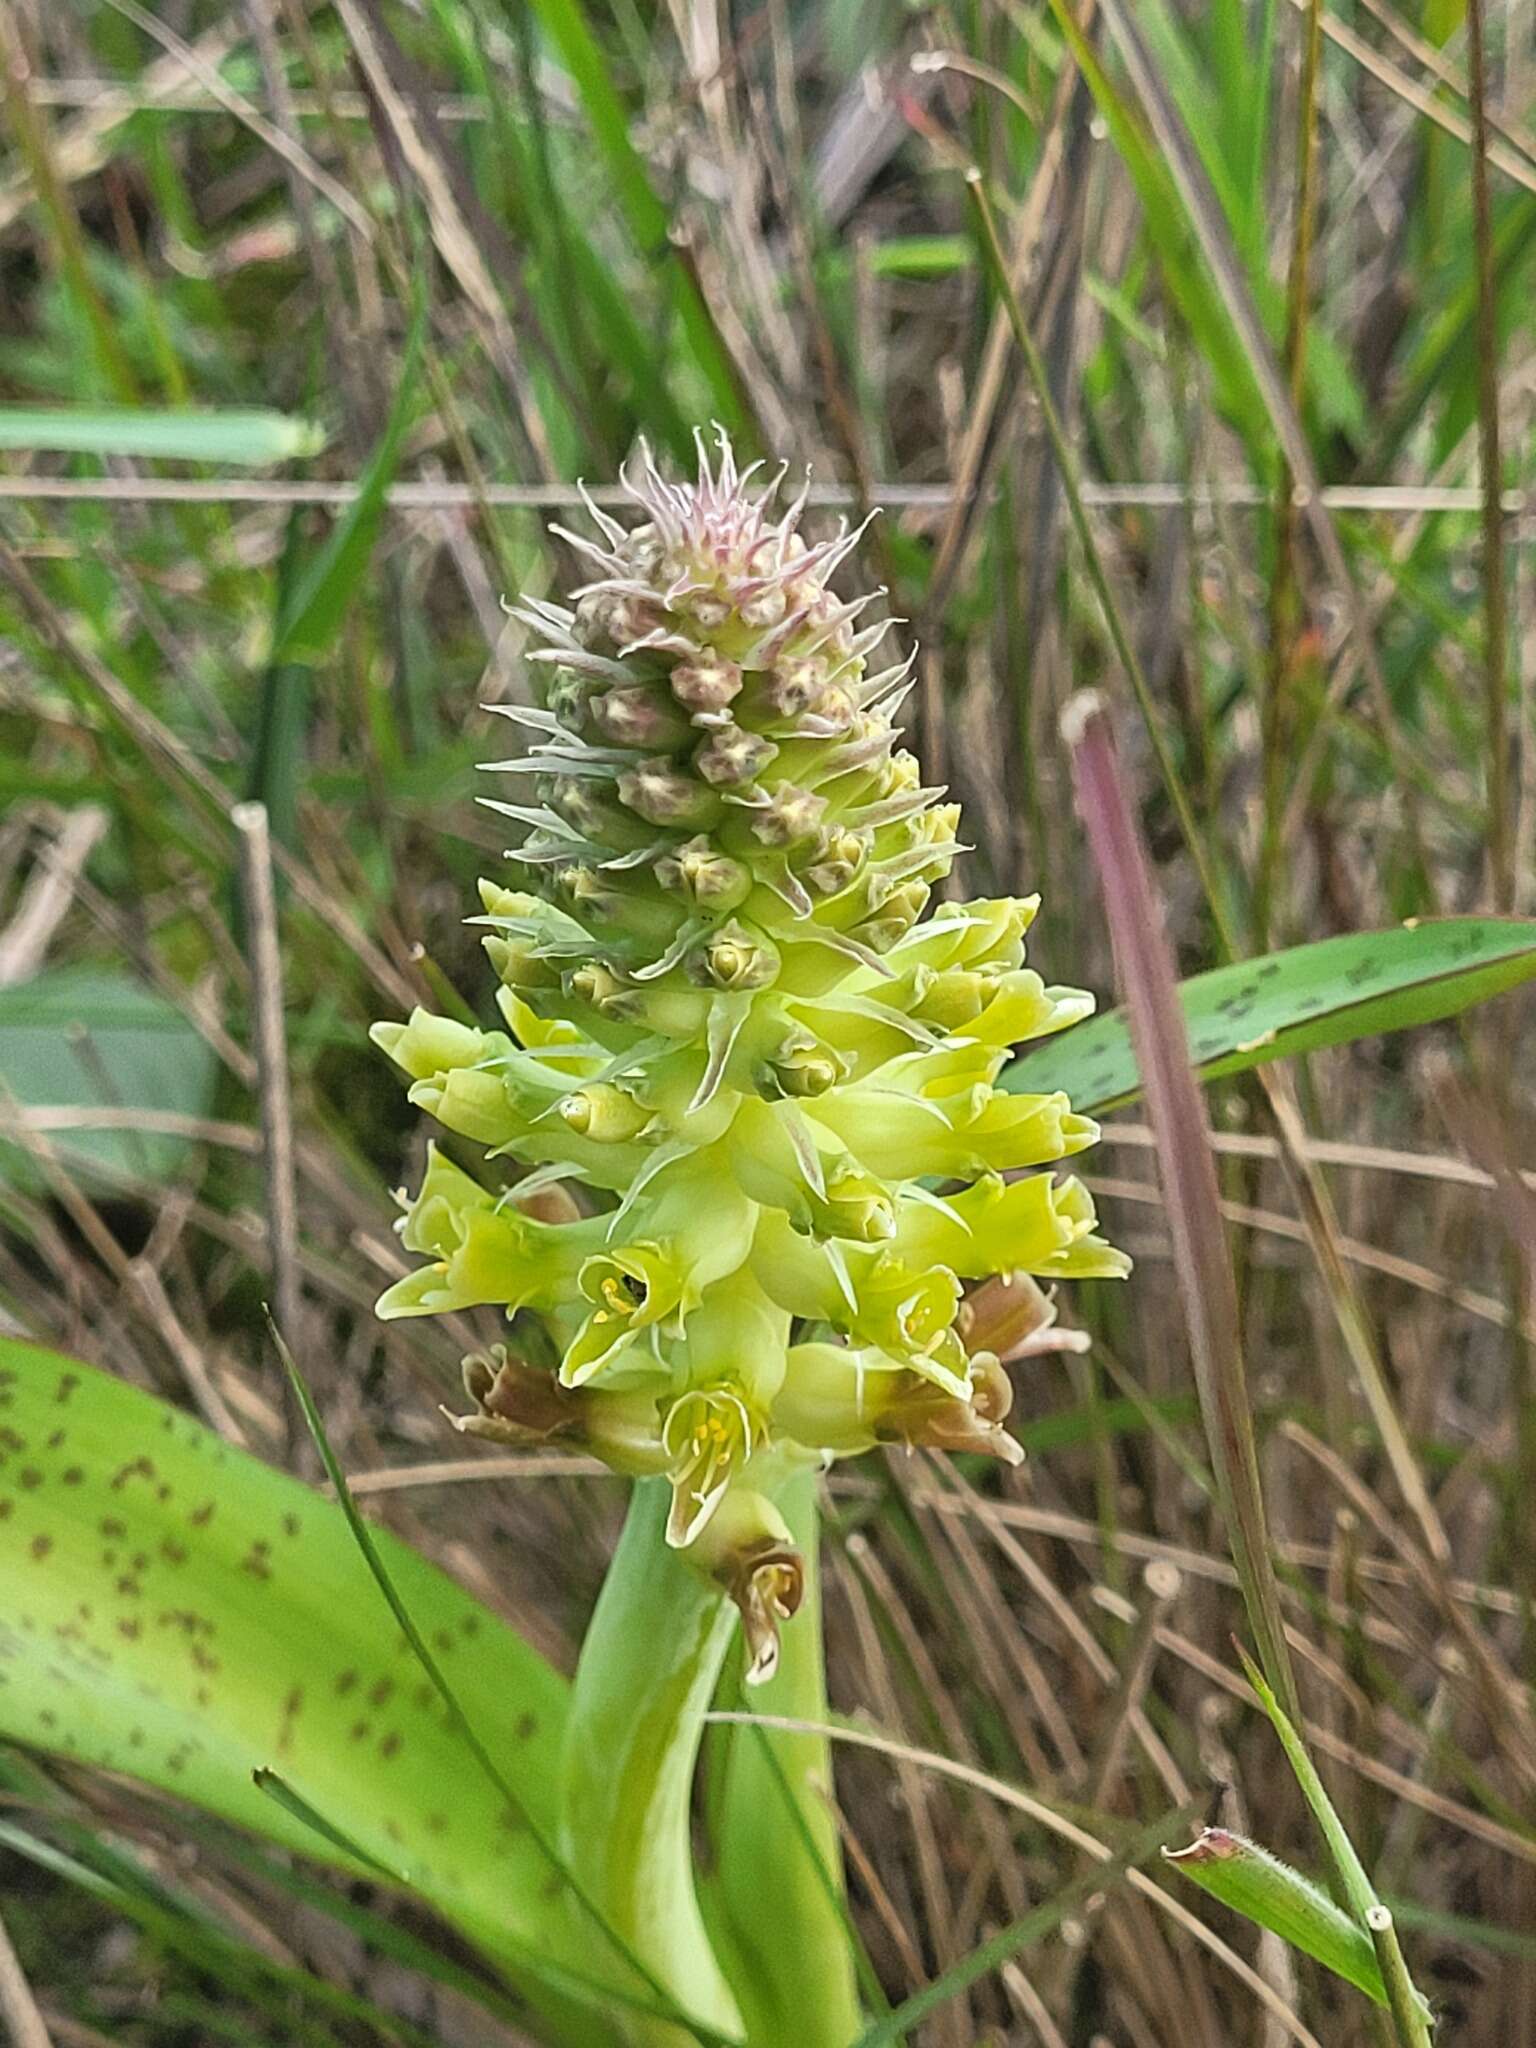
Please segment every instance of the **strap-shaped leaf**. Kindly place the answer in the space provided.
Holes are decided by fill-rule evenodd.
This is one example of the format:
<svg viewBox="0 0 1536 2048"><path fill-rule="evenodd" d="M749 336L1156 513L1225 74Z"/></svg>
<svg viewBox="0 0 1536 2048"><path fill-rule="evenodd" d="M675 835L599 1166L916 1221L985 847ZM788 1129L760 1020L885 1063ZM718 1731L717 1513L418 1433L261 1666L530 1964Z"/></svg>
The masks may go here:
<svg viewBox="0 0 1536 2048"><path fill-rule="evenodd" d="M101 409L0 407L0 448L263 465L316 454L325 445L325 432L312 422L264 409L162 410L135 407Z"/></svg>
<svg viewBox="0 0 1536 2048"><path fill-rule="evenodd" d="M426 1898L525 1978L560 1942L567 1907L527 1829L488 1786L384 1604L337 1505L225 1443L193 1418L93 1368L21 1342L0 1342L0 1735L161 1787L317 1859L348 1863L344 1842ZM535 1820L550 1830L567 1687L536 1651L423 1558L381 1529L375 1537L391 1578L463 1707ZM255 1771L273 1771L293 1796L279 1802L254 1782ZM329 1836L304 1819L308 1808L325 1821Z"/></svg>
<svg viewBox="0 0 1536 2048"><path fill-rule="evenodd" d="M1381 931L1335 937L1201 974L1179 985L1194 1064L1204 1082L1273 1060L1443 1019L1536 977L1536 920L1463 917L1421 921ZM1116 1109L1135 1099L1141 1085L1124 1012L1116 1009L1072 1029L1012 1062L1002 1084L1027 1093L1066 1090L1077 1110L1092 1114Z"/></svg>

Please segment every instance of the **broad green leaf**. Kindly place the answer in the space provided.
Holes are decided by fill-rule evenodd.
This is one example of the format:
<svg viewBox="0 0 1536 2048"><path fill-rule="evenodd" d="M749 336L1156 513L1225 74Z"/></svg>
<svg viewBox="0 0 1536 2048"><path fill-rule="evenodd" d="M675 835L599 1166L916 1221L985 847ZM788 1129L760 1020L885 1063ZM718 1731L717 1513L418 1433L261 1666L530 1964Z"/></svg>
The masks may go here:
<svg viewBox="0 0 1536 2048"><path fill-rule="evenodd" d="M261 466L316 454L325 446L326 434L318 424L270 410L250 409L216 411L164 410L117 407L101 409L0 407L0 449L33 450Z"/></svg>
<svg viewBox="0 0 1536 2048"><path fill-rule="evenodd" d="M1196 976L1180 985L1193 1062L1206 1082L1274 1060L1443 1019L1536 977L1536 920L1467 917L1422 921L1382 931L1331 938ZM1075 1107L1092 1115L1121 1107L1137 1097L1140 1083L1125 1014L1117 1009L1070 1030L1011 1063L1002 1085L1024 1092L1067 1091Z"/></svg>
<svg viewBox="0 0 1536 2048"><path fill-rule="evenodd" d="M381 1599L337 1505L222 1441L196 1420L91 1367L12 1339L0 1346L0 1736L130 1776L182 1797L309 1856L346 1864L345 1841L449 1917L522 1981L574 1982L553 1956L566 1942L568 1905L525 1825L492 1795ZM374 1537L393 1581L481 1737L493 1749L529 1814L551 1829L566 1693L564 1683L529 1645L405 1544L379 1529ZM561 2037L596 2042L609 2038L590 2010ZM255 1782L258 1771L276 1773L292 1797L280 1804Z"/></svg>
<svg viewBox="0 0 1536 2048"><path fill-rule="evenodd" d="M1367 1932L1313 1882L1252 1841L1219 1828L1205 1828L1194 1842L1182 1850L1164 1850L1165 1859L1188 1879L1254 1923L1274 1933L1384 2006L1388 1999L1373 1945Z"/></svg>
<svg viewBox="0 0 1536 2048"><path fill-rule="evenodd" d="M0 990L0 1081L23 1108L74 1110L146 1110L196 1116L206 1111L215 1066L214 1055L186 1017L162 996L125 975L89 968L51 968L30 981ZM52 1128L43 1135L71 1171L96 1166L115 1176L159 1182L171 1177L187 1147L183 1139L133 1129ZM30 1187L38 1184L37 1170L19 1147L0 1141L0 1173Z"/></svg>

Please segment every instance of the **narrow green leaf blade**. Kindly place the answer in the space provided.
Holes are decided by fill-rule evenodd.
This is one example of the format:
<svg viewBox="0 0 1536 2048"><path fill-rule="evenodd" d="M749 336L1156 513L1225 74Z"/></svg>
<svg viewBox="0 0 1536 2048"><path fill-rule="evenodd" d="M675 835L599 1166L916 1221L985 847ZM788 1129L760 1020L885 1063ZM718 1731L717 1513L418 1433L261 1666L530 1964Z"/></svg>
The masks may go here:
<svg viewBox="0 0 1536 2048"><path fill-rule="evenodd" d="M1206 1828L1187 1848L1163 1851L1166 1862L1215 1898L1323 1965L1384 2007L1388 2000L1374 1948L1364 1928L1349 1917L1320 1887L1251 1840L1219 1828Z"/></svg>
<svg viewBox="0 0 1536 2048"><path fill-rule="evenodd" d="M260 1767L252 1772L252 1781L258 1790L325 1843L329 1852L339 1852L342 1860L373 1869L389 1880L395 1874L320 1813L276 1772L265 1767Z"/></svg>
<svg viewBox="0 0 1536 2048"><path fill-rule="evenodd" d="M294 663L316 663L326 655L369 568L375 540L407 430L417 402L418 369L426 326L426 301L424 291L418 297L405 348L391 411L361 478L357 494L309 564L293 576L291 605L278 623L268 665L273 671Z"/></svg>
<svg viewBox="0 0 1536 2048"><path fill-rule="evenodd" d="M751 431L727 354L710 311L691 274L671 246L669 213L653 188L647 166L632 141L626 108L579 0L535 0L533 9L556 57L570 75L586 111L596 147L610 175L614 198L646 262L668 267L671 299L696 367L706 381L713 406L728 429L740 439Z"/></svg>
<svg viewBox="0 0 1536 2048"><path fill-rule="evenodd" d="M0 449L54 452L264 466L316 454L325 446L326 434L319 424L268 409L192 410L37 408L0 407Z"/></svg>
<svg viewBox="0 0 1536 2048"><path fill-rule="evenodd" d="M1384 2001L1392 2012L1399 2040L1408 2048L1428 2048L1433 2020L1429 2005L1414 1984L1402 1954L1390 1912L1383 1905L1297 1729L1252 1659L1239 1643L1238 1653L1245 1675L1275 1731L1293 1773L1327 1845L1346 1904L1370 1936L1384 1989Z"/></svg>
<svg viewBox="0 0 1536 2048"><path fill-rule="evenodd" d="M0 1343L0 1735L127 1775L185 1798L310 1856L349 1859L252 1782L255 1770L274 1769L303 1805L502 1957L550 1943L565 1902L547 1898L549 1870L526 1829L487 1793L464 1744L382 1608L339 1508L225 1443L194 1419L95 1369L22 1342ZM551 1826L565 1705L565 1685L536 1652L439 1571L382 1529L373 1537L403 1595L430 1624L434 1654L499 1755L527 1810Z"/></svg>
<svg viewBox="0 0 1536 2048"><path fill-rule="evenodd" d="M321 2047L336 2037L298 2019L295 2001L308 2002L338 2018L361 2023L403 2048L425 2048L430 2039L422 2031L353 1992L301 1967L281 1962L223 1929L211 1913L165 1886L134 1882L140 1873L112 1874L96 1843L84 1844L81 1855L70 1855L46 1839L0 1819L0 1847L76 1887L141 1928L159 1944L240 1998L257 2000L288 2024L284 2040Z"/></svg>
<svg viewBox="0 0 1536 2048"><path fill-rule="evenodd" d="M1376 932L1340 936L1209 971L1179 985L1193 1059L1202 1082L1249 1069L1269 1061L1447 1018L1536 977L1536 919L1462 917L1430 920ZM1066 1091L1079 1111L1102 1114L1136 1099L1141 1087L1125 1014L1116 1009L1070 1030L1011 1063L1002 1085L1023 1092Z"/></svg>

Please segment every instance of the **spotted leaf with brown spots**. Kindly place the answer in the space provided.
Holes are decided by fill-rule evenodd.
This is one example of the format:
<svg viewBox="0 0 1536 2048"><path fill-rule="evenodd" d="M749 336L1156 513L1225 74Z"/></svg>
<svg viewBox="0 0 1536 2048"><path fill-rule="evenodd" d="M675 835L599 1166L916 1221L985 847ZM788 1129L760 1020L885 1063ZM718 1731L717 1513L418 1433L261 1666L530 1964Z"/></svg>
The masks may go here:
<svg viewBox="0 0 1536 2048"><path fill-rule="evenodd" d="M336 1848L254 1784L253 1772L270 1769L341 1836L437 1908L526 1982L528 1958L542 1965L568 1942L570 1905L533 1832L550 1839L567 1687L532 1647L428 1562L382 1529L375 1536L389 1572L466 1714L525 1805L518 1816L491 1790L388 1612L336 1504L224 1442L195 1419L93 1368L24 1343L0 1339L0 1736L157 1786L321 1861L346 1861ZM589 2013L562 2037L595 2040Z"/></svg>

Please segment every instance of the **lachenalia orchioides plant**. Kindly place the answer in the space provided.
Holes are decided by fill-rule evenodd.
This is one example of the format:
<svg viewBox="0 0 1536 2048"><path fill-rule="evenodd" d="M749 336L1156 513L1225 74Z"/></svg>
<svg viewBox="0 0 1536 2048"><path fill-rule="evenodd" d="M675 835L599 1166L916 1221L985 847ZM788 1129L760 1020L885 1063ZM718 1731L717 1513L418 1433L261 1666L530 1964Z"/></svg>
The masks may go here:
<svg viewBox="0 0 1536 2048"><path fill-rule="evenodd" d="M537 705L495 706L529 734L502 812L526 834L479 896L502 1021L484 1030L420 1010L373 1033L436 1123L484 1154L473 1173L435 1148L399 1231L423 1262L380 1301L386 1318L501 1305L509 1340L465 1361L466 1432L518 1446L565 1446L666 1486L643 1488L581 1662L569 1806L573 1850L605 1907L691 2010L733 2030L739 2005L703 1950L685 1840L692 1759L735 1609L748 1682L769 1678L814 1562L797 1549L786 1511L798 1478L885 1442L1015 1458L1007 1371L968 1326L966 1284L1005 1275L1043 1304L1034 1281L1122 1275L1128 1261L1100 1237L1082 1184L1044 1170L1097 1136L1064 1096L1005 1093L995 1083L1014 1046L1079 1020L1092 1002L1024 964L1034 898L931 903L957 854L958 812L898 741L911 661L880 665L891 620L861 623L872 599L832 589L861 534L802 539L803 495L778 517L723 438L691 484L669 482L644 458L630 526L589 505L597 537L564 536L594 571L567 606L526 598L516 613L536 637ZM644 1756L625 1744L652 1694L667 1704Z"/></svg>

